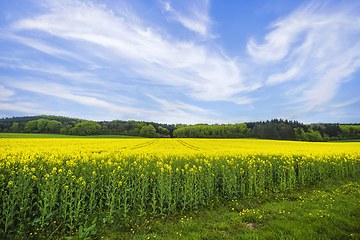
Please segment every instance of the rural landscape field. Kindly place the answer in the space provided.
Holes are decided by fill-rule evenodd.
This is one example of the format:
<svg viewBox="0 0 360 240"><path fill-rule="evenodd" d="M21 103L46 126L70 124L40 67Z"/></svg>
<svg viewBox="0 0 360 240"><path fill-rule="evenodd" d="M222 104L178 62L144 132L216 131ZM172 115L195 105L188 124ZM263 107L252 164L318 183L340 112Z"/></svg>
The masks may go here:
<svg viewBox="0 0 360 240"><path fill-rule="evenodd" d="M0 0L0 240L155 240L240 240L314 240L360 240L360 0L260 0L256 1L218 0Z"/></svg>
<svg viewBox="0 0 360 240"><path fill-rule="evenodd" d="M91 235L96 239L123 239L132 238L136 239L159 238L193 238L184 233L171 236L165 233L157 234L150 228L140 231L140 225L161 219L197 213L216 206L232 204L230 212L234 212L242 219L238 223L238 234L255 230L246 228L264 220L271 221L272 211L259 213L257 209L241 209L241 201L245 199L259 202L275 194L286 194L295 195L299 188L330 180L340 181L351 178L358 178L360 170L360 146L359 142L329 143L318 143L249 139L133 139L37 138L0 138L0 167L1 201L2 211L0 217L1 235L7 238L47 238L51 235L52 239L67 237L75 239L85 239ZM318 217L328 219L328 224L337 217L325 208ZM359 239L359 214L354 217L356 232L345 234L349 238L353 236ZM118 236L112 238L110 233L99 230L100 225L104 229L117 226ZM355 196L358 202L353 203L359 211L360 199L360 186L355 184ZM302 202L306 196L291 199ZM284 233L286 237L297 237L291 233ZM231 237L231 230L223 236Z"/></svg>

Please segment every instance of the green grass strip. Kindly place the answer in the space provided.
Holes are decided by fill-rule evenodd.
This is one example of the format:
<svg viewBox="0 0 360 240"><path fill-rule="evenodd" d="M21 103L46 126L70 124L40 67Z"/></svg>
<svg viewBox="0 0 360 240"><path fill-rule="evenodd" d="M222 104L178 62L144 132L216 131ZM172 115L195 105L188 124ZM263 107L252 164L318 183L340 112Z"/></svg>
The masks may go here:
<svg viewBox="0 0 360 240"><path fill-rule="evenodd" d="M360 176L356 178L339 181L330 181L312 186L304 187L288 193L266 193L260 196L247 198L214 205L213 209L203 209L183 214L175 214L168 217L135 221L131 221L124 225L110 228L98 229L97 238L102 239L220 239L360 239Z"/></svg>

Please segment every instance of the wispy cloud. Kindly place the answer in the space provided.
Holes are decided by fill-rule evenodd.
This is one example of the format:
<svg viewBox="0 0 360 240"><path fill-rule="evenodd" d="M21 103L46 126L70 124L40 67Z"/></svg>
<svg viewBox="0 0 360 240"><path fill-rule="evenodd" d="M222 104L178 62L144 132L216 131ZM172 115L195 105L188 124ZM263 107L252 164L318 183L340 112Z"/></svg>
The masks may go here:
<svg viewBox="0 0 360 240"><path fill-rule="evenodd" d="M14 95L14 92L12 90L8 89L1 85L0 86L0 101L7 101L10 99L8 98Z"/></svg>
<svg viewBox="0 0 360 240"><path fill-rule="evenodd" d="M163 2L163 6L165 10L169 13L169 19L176 21L180 23L185 27L204 36L211 36L209 33L209 28L212 23L209 16L209 0L198 0L194 1L189 1L189 8L187 14L176 10L171 6L171 2Z"/></svg>
<svg viewBox="0 0 360 240"><path fill-rule="evenodd" d="M180 101L168 100L160 98L148 94L146 95L157 102L157 107L162 114L158 121L166 123L166 121L171 122L179 122L179 119L185 123L194 124L201 122L217 122L222 121L215 118L219 118L219 114L213 111L204 109L193 105L184 103Z"/></svg>
<svg viewBox="0 0 360 240"><path fill-rule="evenodd" d="M40 105L35 103L23 101L16 101L12 102L0 102L0 111L5 112L5 111L14 112L20 112L23 114L34 114L38 115L42 114L55 115L66 116L68 112L64 111L56 111L47 109ZM7 116L0 116L1 117L9 117Z"/></svg>
<svg viewBox="0 0 360 240"><path fill-rule="evenodd" d="M211 114L211 111L203 109L199 107L189 104L184 103L180 101L171 101L163 99L147 94L147 96L151 98L160 104L160 108L168 112L184 113L184 111L188 111L200 113L205 114Z"/></svg>
<svg viewBox="0 0 360 240"><path fill-rule="evenodd" d="M83 89L77 89L59 84L36 80L36 82L29 80L25 82L12 79L3 80L10 87L36 93L55 98L65 99L71 102L91 107L95 110L95 109L107 111L110 115L120 119L129 116L139 120L147 118L150 121L169 123L177 123L182 122L191 123L215 121L213 118L207 117L210 115L214 116L214 112L205 109L178 101L169 101L149 95L147 96L156 101L157 105L152 110L136 107L127 107L112 103L100 98L101 96L96 97L83 93ZM5 110L17 111L25 113L39 114L42 112L33 107L24 107L24 104L14 103L0 103L0 109ZM46 111L49 115L50 111ZM52 111L51 114L55 114Z"/></svg>
<svg viewBox="0 0 360 240"><path fill-rule="evenodd" d="M49 43L44 43L43 41L30 38L27 37L17 36L10 32L6 31L7 32L1 32L0 35L0 39L8 39L12 41L17 42L42 52L59 58L68 60L73 59L78 61L82 61L89 64L93 64L90 61L84 58L77 54L70 52L66 50L62 49L52 46L51 47Z"/></svg>
<svg viewBox="0 0 360 240"><path fill-rule="evenodd" d="M360 97L355 97L357 98L354 98L344 102L331 105L332 108L342 108L342 107L350 105L355 103L359 101L360 101Z"/></svg>
<svg viewBox="0 0 360 240"><path fill-rule="evenodd" d="M43 109L39 110L35 110L28 107L24 107L24 103L23 102L19 103L1 103L0 101L0 110L5 111L15 111L28 114L44 114L44 110Z"/></svg>
<svg viewBox="0 0 360 240"><path fill-rule="evenodd" d="M219 52L202 45L192 42L169 40L169 36L162 35L152 28L141 23L138 18L127 18L128 13L110 11L104 6L94 4L90 2L70 1L46 1L49 12L34 18L22 20L14 24L14 30L18 31L25 30L38 30L74 43L84 42L81 48L88 48L90 54L97 55L106 54L109 62L115 68L120 61L122 66L128 66L127 71L131 70L130 74L146 79L152 83L170 86L179 86L187 89L188 96L201 100L208 101L220 100L231 101L233 95L245 91L248 87L243 81L240 68L236 61ZM208 5L207 0L203 4Z"/></svg>
<svg viewBox="0 0 360 240"><path fill-rule="evenodd" d="M288 86L284 85L287 96L298 102L305 102L303 109L304 112L320 110L337 94L339 88L343 82L349 80L352 74L360 68L360 23L359 6L331 7L314 2L300 8L286 17L277 21L271 26L272 30L266 35L263 43L256 43L253 38L248 42L247 49L250 55L256 63L267 68L270 66L276 71L269 71L266 83L270 85L276 85L288 82L293 82ZM293 91L297 89L301 91Z"/></svg>
<svg viewBox="0 0 360 240"><path fill-rule="evenodd" d="M158 114L158 112L149 110L120 106L92 96L89 96L84 89L78 90L78 93L75 89L59 84L42 81L31 82L29 80L25 82L21 81L15 81L7 82L7 85L11 86L11 87L33 92L51 96L52 97L62 98L78 103L92 107L100 108L105 109L111 112L120 113L118 114L122 115L143 116L147 114Z"/></svg>
<svg viewBox="0 0 360 240"><path fill-rule="evenodd" d="M102 83L95 79L97 78L88 72L72 72L66 69L65 67L61 66L56 66L50 63L43 63L35 62L24 64L23 62L25 61L18 61L17 64L13 63L9 64L0 62L0 67L9 68L19 69L36 72L42 74L46 74L47 76L51 75L57 77L61 77L65 78L69 80L75 80L79 82L96 83Z"/></svg>
<svg viewBox="0 0 360 240"><path fill-rule="evenodd" d="M331 108L337 108L341 112L343 108L359 101L353 95L343 98L339 103L337 97L341 87L350 85L357 80L352 77L360 70L360 3L338 4L331 2L327 4L316 1L303 5L272 23L266 33L254 31L256 35L264 38L251 38L247 43L247 53L233 51L233 46L220 46L219 42L229 44L212 36L211 28L216 19L210 19L210 0L179 1L173 0L160 0L161 9L155 7L150 11L156 11L156 18L138 14L130 7L131 1L110 2L106 5L91 0L44 0L31 2L37 5L36 12L26 15L17 14L7 20L6 27L0 28L0 68L2 77L8 77L11 81L0 79L0 100L5 108L23 110L17 103L21 93L27 92L32 96L48 95L55 102L68 102L88 108L100 109L115 118L125 117L164 122L225 122L221 118L234 119L243 115L250 119L255 111L265 111L263 118L282 116L296 118L313 113L330 112ZM29 106L34 112L38 108ZM227 111L227 117L221 115Z"/></svg>
<svg viewBox="0 0 360 240"><path fill-rule="evenodd" d="M268 84L272 85L281 83L292 80L298 79L301 75L299 72L299 67L294 67L290 69L283 73L279 73L275 74L269 76L267 81L265 82Z"/></svg>

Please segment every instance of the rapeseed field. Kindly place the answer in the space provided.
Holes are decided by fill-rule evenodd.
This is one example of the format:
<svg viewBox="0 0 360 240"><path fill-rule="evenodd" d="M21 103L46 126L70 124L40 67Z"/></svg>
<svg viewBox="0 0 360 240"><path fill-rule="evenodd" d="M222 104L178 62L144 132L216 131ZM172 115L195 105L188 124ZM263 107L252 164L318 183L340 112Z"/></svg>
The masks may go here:
<svg viewBox="0 0 360 240"><path fill-rule="evenodd" d="M96 218L104 224L114 224L131 219L163 216L178 212L192 210L208 206L214 201L235 200L247 196L254 196L272 192L288 192L298 187L329 179L342 179L349 176L353 176L360 171L360 143L315 143L246 139L237 140L189 139L72 139L0 139L0 234L5 238L16 232L31 237L39 235L49 235L61 226L59 231L72 232L83 226L90 226Z"/></svg>

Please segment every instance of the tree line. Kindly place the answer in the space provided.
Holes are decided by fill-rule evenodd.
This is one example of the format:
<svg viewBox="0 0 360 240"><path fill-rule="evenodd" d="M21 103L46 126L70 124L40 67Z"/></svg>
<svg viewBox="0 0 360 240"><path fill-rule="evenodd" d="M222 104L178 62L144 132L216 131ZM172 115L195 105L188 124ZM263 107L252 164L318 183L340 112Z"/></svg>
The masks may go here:
<svg viewBox="0 0 360 240"><path fill-rule="evenodd" d="M224 124L220 125L216 124L215 125L199 124L187 126L183 126L173 132L173 137L206 138L258 138L263 139L286 140L309 141L315 142L326 141L331 141L351 139L360 139L360 124L340 124L326 123L306 125L297 121L291 121L279 119L273 119L269 121L249 122L242 124Z"/></svg>
<svg viewBox="0 0 360 240"><path fill-rule="evenodd" d="M98 122L81 119L64 117L49 115L38 115L40 116L6 118L0 119L0 132L6 133L10 132L35 133L48 133L85 136L88 135L121 135L151 137L157 138L162 137L187 138L252 138L307 141L330 141L352 139L360 139L360 124L343 124L323 123L306 125L297 121L291 121L280 119L274 119L266 121L253 122L230 124L215 124L211 125L205 124L188 125L184 124L162 124L151 122L129 121L114 120L112 121L100 121Z"/></svg>
<svg viewBox="0 0 360 240"><path fill-rule="evenodd" d="M218 125L199 124L187 126L181 126L173 132L173 137L180 138L242 138L249 137L247 133L248 133L247 125L244 123L240 124Z"/></svg>
<svg viewBox="0 0 360 240"><path fill-rule="evenodd" d="M118 120L97 122L74 118L60 117L55 116L39 115L40 116L26 117L17 117L0 119L0 132L5 133L13 132L14 133L45 133L54 134L77 135L81 136L92 135L126 135L131 136L154 137L160 138L161 137L170 137L173 131L177 127L174 125L160 124L151 122L125 121Z"/></svg>

